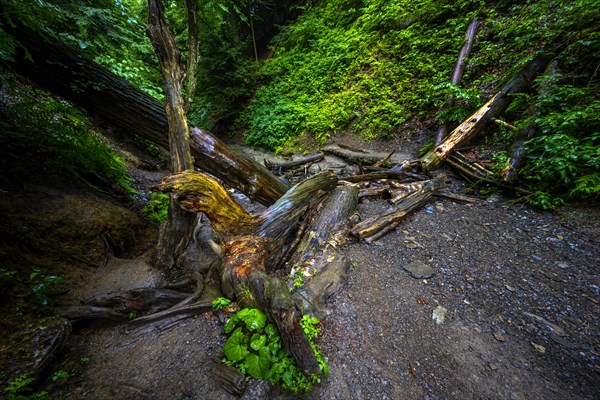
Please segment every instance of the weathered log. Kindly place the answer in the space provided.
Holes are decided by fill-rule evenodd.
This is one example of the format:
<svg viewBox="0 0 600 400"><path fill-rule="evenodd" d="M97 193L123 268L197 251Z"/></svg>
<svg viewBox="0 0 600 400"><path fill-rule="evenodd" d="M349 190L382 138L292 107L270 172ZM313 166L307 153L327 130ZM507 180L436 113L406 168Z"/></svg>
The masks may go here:
<svg viewBox="0 0 600 400"><path fill-rule="evenodd" d="M390 192L390 187L388 186L377 186L373 187L369 187L360 189L359 192L358 196L359 198L368 197L373 197L380 196L389 198L391 197Z"/></svg>
<svg viewBox="0 0 600 400"><path fill-rule="evenodd" d="M351 148L346 146L338 145L328 145L323 148L322 151L327 154L331 154L341 158L350 163L364 165L373 165L385 159L388 160L381 165L385 166L389 164L396 164L408 159L407 155L392 152L392 154L383 152L368 151L360 149Z"/></svg>
<svg viewBox="0 0 600 400"><path fill-rule="evenodd" d="M529 87L531 83L546 67L549 61L549 57L542 54L529 63L519 75L506 85L478 110L451 132L442 143L434 147L426 154L421 159L421 165L425 171L432 170L438 167L450 154L458 145L462 145L471 140L483 130L491 118L500 116L507 109L511 102L514 94L523 91Z"/></svg>
<svg viewBox="0 0 600 400"><path fill-rule="evenodd" d="M455 69L450 83L459 86L462 79L466 65L465 61L469 56L477 30L479 23L476 18L473 18L467 29L465 37L465 41L459 55ZM435 147L440 144L447 132L449 124L445 123L439 127L435 143ZM454 105L454 101L453 97L449 97L446 101L445 108L449 108Z"/></svg>
<svg viewBox="0 0 600 400"><path fill-rule="evenodd" d="M434 193L435 198L436 197L445 198L451 200L461 203L472 204L479 203L482 201L479 199L474 197L462 195L460 194L441 190Z"/></svg>
<svg viewBox="0 0 600 400"><path fill-rule="evenodd" d="M122 313L117 312L108 307L88 306L72 306L61 311L61 316L70 320L91 322L102 325L110 325L122 323L128 321L128 316Z"/></svg>
<svg viewBox="0 0 600 400"><path fill-rule="evenodd" d="M401 201L412 193L423 189L426 185L430 183L430 180L424 181L413 182L409 184L404 184L400 186L396 186L392 191L392 198L390 199L390 203L395 204Z"/></svg>
<svg viewBox="0 0 600 400"><path fill-rule="evenodd" d="M361 240L365 240L370 237L375 235L389 226L396 224L408 214L428 202L433 195L441 186L441 182L437 180L432 180L428 185L406 197L402 202L392 207L392 209L381 214L372 217L355 225L351 230L352 234Z"/></svg>
<svg viewBox="0 0 600 400"><path fill-rule="evenodd" d="M186 299L190 295L179 291L166 289L145 288L134 289L122 294L112 295L107 295L86 302L86 304L102 307L109 307L114 310L121 313L127 313L134 310L139 311L147 311L153 309L162 309L170 307Z"/></svg>
<svg viewBox="0 0 600 400"><path fill-rule="evenodd" d="M130 135L137 135L168 149L168 124L164 105L98 64L83 57L67 46L54 38L45 37L13 19L14 27L4 23L3 28L15 37L23 48L19 48L10 64L18 72L24 75L39 85L97 116L106 123L117 128ZM228 185L245 193L248 197L265 205L271 205L288 190L290 185L275 176L264 167L245 156L236 152L221 141L204 130L190 126L191 151L197 167L217 177Z"/></svg>
<svg viewBox="0 0 600 400"><path fill-rule="evenodd" d="M358 187L348 185L338 187L315 218L311 222L295 252L288 262L294 272L308 281L295 288L291 281L292 296L303 313L314 315L321 319L331 313L328 302L331 297L345 286L347 271L351 263L347 257L338 253L337 248L343 245L349 232L348 225L349 218L355 211L358 200Z"/></svg>
<svg viewBox="0 0 600 400"><path fill-rule="evenodd" d="M393 179L406 179L407 177L406 172L401 171L397 171L390 169L383 171L379 171L373 172L357 175L340 178L340 180L351 183L355 183L373 180L390 178Z"/></svg>
<svg viewBox="0 0 600 400"><path fill-rule="evenodd" d="M291 161L279 163L269 161L265 159L264 162L265 166L274 173L281 175L285 171L307 164L317 162L324 158L324 153L319 152L312 155L298 159L298 160Z"/></svg>

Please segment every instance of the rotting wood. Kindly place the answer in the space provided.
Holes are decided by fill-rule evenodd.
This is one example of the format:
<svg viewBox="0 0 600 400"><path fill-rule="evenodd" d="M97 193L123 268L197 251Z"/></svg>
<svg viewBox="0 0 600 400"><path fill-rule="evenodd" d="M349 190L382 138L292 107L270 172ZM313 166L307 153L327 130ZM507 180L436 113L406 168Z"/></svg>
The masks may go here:
<svg viewBox="0 0 600 400"><path fill-rule="evenodd" d="M435 169L445 160L457 146L467 143L480 133L491 119L500 115L506 110L512 101L514 94L523 91L529 87L531 83L546 67L549 61L549 57L544 54L540 54L524 68L522 72L510 82L502 87L502 89L492 97L479 109L464 121L447 136L439 145L435 146L426 154L420 159L423 170L427 171Z"/></svg>
<svg viewBox="0 0 600 400"><path fill-rule="evenodd" d="M166 113L168 125L169 150L171 158L171 166L172 172L179 172L193 169L194 163L190 148L189 129L185 112L186 104L182 96L182 84L185 76L184 69L181 63L181 55L174 38L165 21L164 6L161 0L148 0L148 15L147 32L159 61L164 84ZM161 225L158 243L148 261L151 265L164 269L169 269L175 266L181 266L180 259L192 238L192 234L197 223L197 215L181 209L171 197L167 220Z"/></svg>
<svg viewBox="0 0 600 400"><path fill-rule="evenodd" d="M419 181L400 185L395 187L395 189L391 190L392 196L389 203L395 204L399 202L411 194L417 191L421 190L432 181L428 180L426 181Z"/></svg>
<svg viewBox="0 0 600 400"><path fill-rule="evenodd" d="M355 183L380 179L392 178L393 179L406 179L406 172L401 171L397 171L389 169L389 170L373 172L357 175L339 178L341 179L339 180L351 183Z"/></svg>
<svg viewBox="0 0 600 400"><path fill-rule="evenodd" d="M215 180L201 173L188 171L165 178L162 183L153 188L162 192L173 192L178 203L187 210L205 213L223 244L223 260L222 289L227 297L236 297L242 304L258 306L276 323L285 348L296 360L300 368L307 373L316 373L320 370L315 356L299 323L301 315L290 296L289 289L282 279L268 275L267 271L275 269L281 266L291 244L295 242L294 236L297 225L307 212L316 208L335 187L338 178L331 172L325 172L314 176L293 187L279 200L260 215L254 216L247 214Z"/></svg>
<svg viewBox="0 0 600 400"><path fill-rule="evenodd" d="M385 212L370 218L357 224L351 228L351 233L359 239L364 240L377 234L388 227L395 224L401 220L411 212L428 202L435 192L440 188L442 184L441 180L433 180L420 190L413 193L408 196L400 203L393 206L391 210Z"/></svg>
<svg viewBox="0 0 600 400"><path fill-rule="evenodd" d="M229 393L235 396L240 396L246 391L246 379L245 375L239 372L236 368L223 364L220 359L215 359L213 362L213 366L212 375L215 381L221 385L221 387Z"/></svg>
<svg viewBox="0 0 600 400"><path fill-rule="evenodd" d="M479 203L482 201L479 199L471 196L467 196L456 193L441 190L434 193L435 197L445 198L451 200L462 203L473 204Z"/></svg>
<svg viewBox="0 0 600 400"><path fill-rule="evenodd" d="M513 125L502 120L495 118L491 118L491 121L500 126L510 130L514 130L518 129Z"/></svg>
<svg viewBox="0 0 600 400"><path fill-rule="evenodd" d="M396 152L389 153L363 150L340 145L329 145L322 148L322 151L326 154L331 154L341 158L350 163L355 164L360 166L373 165L389 157L390 158L381 165L384 166L394 163L392 157ZM403 159L398 160L399 156L401 159L402 155L396 154L396 157L393 157L397 162L401 162Z"/></svg>

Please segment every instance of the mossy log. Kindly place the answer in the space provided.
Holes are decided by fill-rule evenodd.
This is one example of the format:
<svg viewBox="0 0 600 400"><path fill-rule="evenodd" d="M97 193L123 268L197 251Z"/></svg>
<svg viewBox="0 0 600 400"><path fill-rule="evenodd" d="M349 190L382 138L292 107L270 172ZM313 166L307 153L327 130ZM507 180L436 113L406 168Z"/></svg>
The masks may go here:
<svg viewBox="0 0 600 400"><path fill-rule="evenodd" d="M300 325L301 314L292 299L287 285L281 278L270 276L268 272L282 267L285 260L298 242L298 229L302 220L312 211L318 209L320 204L333 190L338 182L334 173L326 172L314 176L293 187L273 205L260 215L249 215L215 179L192 170L166 177L161 184L151 188L157 191L173 193L177 202L186 210L204 213L209 219L216 234L222 242L223 258L222 289L226 296L236 298L246 306L258 306L276 323L286 349L296 360L300 368L307 373L317 373L319 368L316 358Z"/></svg>

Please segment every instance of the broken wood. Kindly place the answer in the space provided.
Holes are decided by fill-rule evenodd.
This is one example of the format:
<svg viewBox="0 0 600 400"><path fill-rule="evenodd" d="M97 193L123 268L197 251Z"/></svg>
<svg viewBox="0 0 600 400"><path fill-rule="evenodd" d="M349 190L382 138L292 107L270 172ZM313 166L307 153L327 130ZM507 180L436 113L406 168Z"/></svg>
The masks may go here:
<svg viewBox="0 0 600 400"><path fill-rule="evenodd" d="M467 143L480 133L491 119L500 115L506 110L512 101L514 94L523 91L529 87L531 83L546 67L549 61L549 57L542 54L529 63L519 75L510 82L502 87L502 89L491 98L479 109L456 128L444 139L442 143L434 147L420 159L423 170L427 171L435 169L444 161L457 146Z"/></svg>
<svg viewBox="0 0 600 400"><path fill-rule="evenodd" d="M392 209L381 214L372 217L357 224L351 228L351 233L359 239L364 240L377 234L383 230L391 231L388 227L397 223L412 211L420 207L424 204L428 202L433 195L441 186L441 182L437 180L433 180L420 190L413 193L408 196L400 203L392 207Z"/></svg>
<svg viewBox="0 0 600 400"><path fill-rule="evenodd" d="M426 181L421 181L404 184L395 186L395 189L392 190L392 197L389 203L395 204L399 202L411 194L417 191L421 190L432 181L428 180Z"/></svg>
<svg viewBox="0 0 600 400"><path fill-rule="evenodd" d="M496 124L507 129L512 130L516 130L517 128L513 125L502 120L495 118L491 118L491 121Z"/></svg>
<svg viewBox="0 0 600 400"><path fill-rule="evenodd" d="M351 183L355 183L380 179L384 179L388 178L395 179L406 179L407 175L406 172L401 171L397 171L390 169L387 170L374 172L340 178L340 180Z"/></svg>
<svg viewBox="0 0 600 400"><path fill-rule="evenodd" d="M462 195L460 194L441 190L434 193L435 197L445 198L451 200L461 203L472 204L480 203L482 201L479 199L474 197Z"/></svg>
<svg viewBox="0 0 600 400"><path fill-rule="evenodd" d="M215 359L213 363L213 369L212 374L215 381L219 383L224 390L235 396L240 396L246 391L246 379L245 375L239 372L236 368L223 364L220 359Z"/></svg>
<svg viewBox="0 0 600 400"><path fill-rule="evenodd" d="M381 162L381 166L386 166L389 164L399 163L408 158L400 154L380 152L357 149L341 145L328 145L323 148L322 151L327 154L331 154L341 158L347 162L361 166L362 165L373 165Z"/></svg>
<svg viewBox="0 0 600 400"><path fill-rule="evenodd" d="M451 83L457 86L460 85L464 72L466 64L465 61L469 56L477 30L479 23L476 18L473 18L467 29L465 37L465 41L459 55L455 69L452 76ZM442 141L446 134L448 129L448 124L444 123L439 127L434 146L439 145ZM454 99L451 95L446 101L445 108L449 108L454 106Z"/></svg>

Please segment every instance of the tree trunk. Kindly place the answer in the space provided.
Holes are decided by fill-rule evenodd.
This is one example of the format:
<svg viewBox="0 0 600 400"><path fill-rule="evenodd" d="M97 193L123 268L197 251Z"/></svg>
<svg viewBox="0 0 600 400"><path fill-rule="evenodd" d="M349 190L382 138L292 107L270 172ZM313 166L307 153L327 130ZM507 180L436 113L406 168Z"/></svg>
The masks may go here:
<svg viewBox="0 0 600 400"><path fill-rule="evenodd" d="M424 170L432 170L438 167L450 154L458 145L463 145L480 133L492 118L500 116L508 107L512 101L512 95L525 90L530 86L532 81L545 69L549 61L549 57L542 54L529 63L519 75L506 85L483 106L451 132L445 140L440 145L436 146L421 158L421 163Z"/></svg>
<svg viewBox="0 0 600 400"><path fill-rule="evenodd" d="M93 61L89 61L67 46L55 39L45 37L21 24L16 23L13 29L7 24L2 27L17 39L26 51L21 48L15 55L15 61L10 64L19 72L43 87L88 111L113 126L133 136L138 135L168 149L168 123L164 105ZM289 185L269 172L265 167L242 155L238 154L218 139L201 129L194 127L190 127L192 153L197 167L221 179L227 184L243 192L249 197L265 205L271 205L289 189Z"/></svg>
<svg viewBox="0 0 600 400"><path fill-rule="evenodd" d="M467 29L465 38L465 42L460 52L454 72L451 81L455 85L460 85L465 69L465 59L469 56L477 29L479 23L476 18L473 18ZM435 143L436 146L440 144L447 132L448 124L444 123L439 128ZM446 100L445 108L451 108L454 104L454 99L451 97Z"/></svg>
<svg viewBox="0 0 600 400"><path fill-rule="evenodd" d="M200 58L199 39L198 6L198 0L186 0L188 33L188 57L186 65L186 72L185 87L186 91L185 96L185 111L188 112L194 98L196 90L197 82L198 66Z"/></svg>
<svg viewBox="0 0 600 400"><path fill-rule="evenodd" d="M223 243L223 267L222 284L225 295L238 298L245 305L258 306L274 320L278 328L287 351L296 359L300 368L307 373L316 373L320 370L314 353L299 323L301 315L290 295L288 287L282 279L267 273L283 266L289 252L297 243L296 237L299 223L311 211L318 209L319 205L335 187L337 179L334 173L327 172L316 175L293 187L280 199L260 215L251 216L236 203L228 192L215 180L203 174L188 171L165 178L161 184L152 189L175 194L176 201L186 210L205 213L210 220L217 235Z"/></svg>
<svg viewBox="0 0 600 400"><path fill-rule="evenodd" d="M185 111L185 103L182 97L182 85L185 75L181 63L181 55L177 47L174 37L166 25L164 14L164 7L161 0L148 0L148 16L147 32L159 61L164 82L166 102L166 112L169 129L169 146L171 157L171 168L174 173L193 169L194 165L190 149L189 131ZM181 209L171 197L167 222L162 225L159 240L155 252L149 261L153 265L165 269L169 269L178 264L178 260L191 240L197 221L197 215Z"/></svg>

